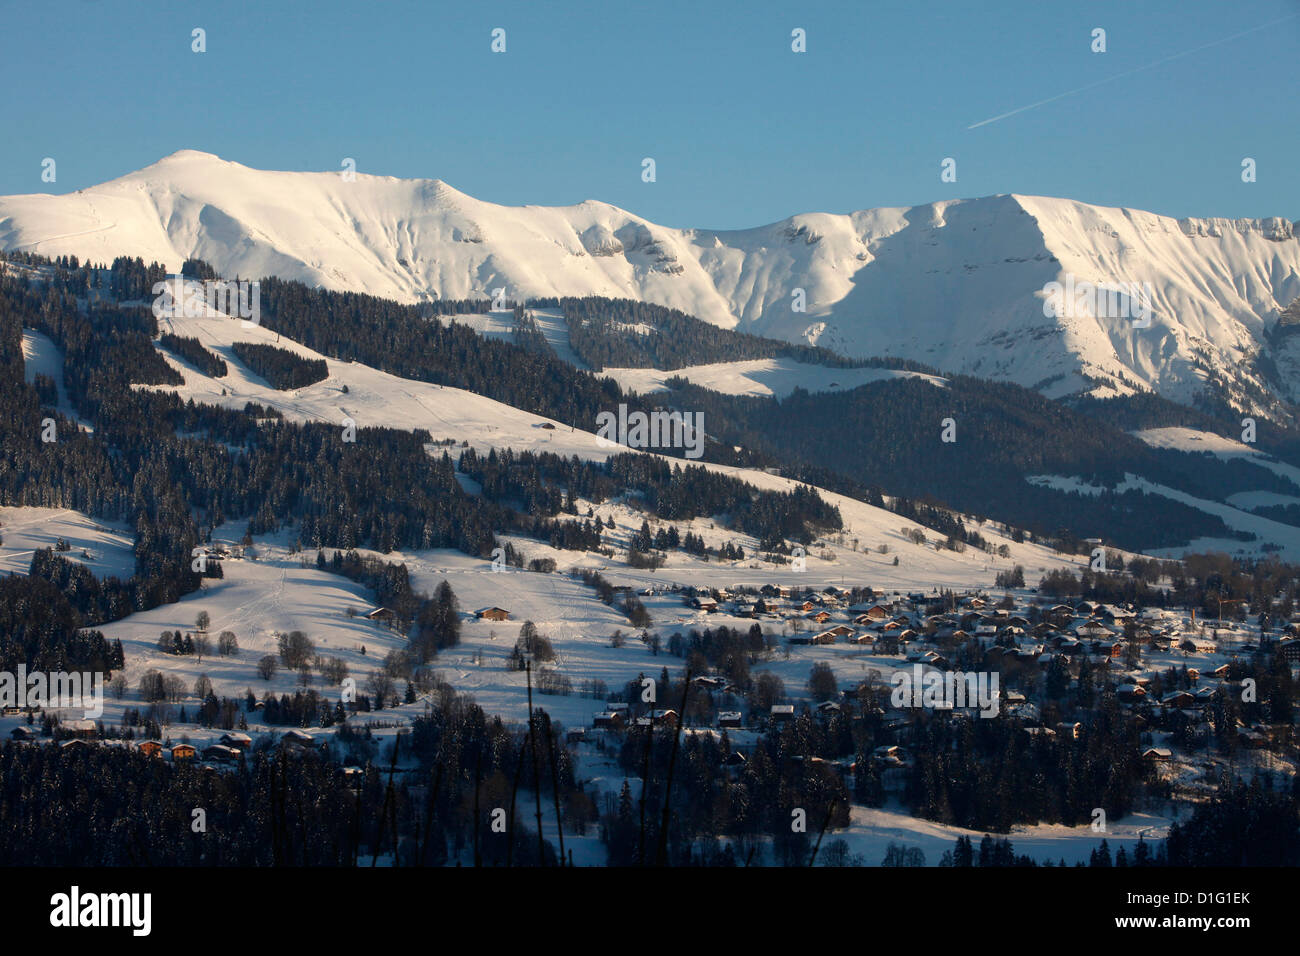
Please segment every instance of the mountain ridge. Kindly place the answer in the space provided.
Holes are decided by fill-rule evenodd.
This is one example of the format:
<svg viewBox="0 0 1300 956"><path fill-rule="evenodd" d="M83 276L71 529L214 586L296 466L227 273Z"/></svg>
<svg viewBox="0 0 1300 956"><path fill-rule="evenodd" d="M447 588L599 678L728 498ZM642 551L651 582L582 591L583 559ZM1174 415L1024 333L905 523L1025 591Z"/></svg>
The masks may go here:
<svg viewBox="0 0 1300 956"><path fill-rule="evenodd" d="M1233 408L1286 418L1300 391L1300 342L1268 337L1282 312L1300 296L1300 243L1287 219L1185 218L1014 193L846 213L805 213L742 230L676 229L592 198L570 206L503 206L474 198L437 179L404 179L360 173L262 171L195 150L180 150L139 171L72 193L0 197L0 248L110 261L120 254L158 260L175 269L186 258L203 258L224 275L276 275L331 289L363 292L409 302L440 298L487 298L499 287L512 299L588 295L638 299L681 310L724 328L824 346L846 355L905 357L950 372L1016 382L1053 396L1153 391L1188 405L1211 393ZM1150 328L1088 306L1061 317L1045 314L1045 288L1069 276L1108 288L1149 288Z"/></svg>

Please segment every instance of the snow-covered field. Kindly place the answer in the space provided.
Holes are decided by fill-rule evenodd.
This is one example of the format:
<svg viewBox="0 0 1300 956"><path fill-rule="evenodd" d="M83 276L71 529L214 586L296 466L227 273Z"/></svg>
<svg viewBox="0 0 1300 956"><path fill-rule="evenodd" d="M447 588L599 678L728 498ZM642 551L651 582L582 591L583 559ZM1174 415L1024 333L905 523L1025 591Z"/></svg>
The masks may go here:
<svg viewBox="0 0 1300 956"><path fill-rule="evenodd" d="M644 393L666 390L668 378L681 377L698 386L727 394L785 397L798 388L811 392L850 390L861 385L912 377L922 378L938 386L945 384L943 378L906 371L866 368L834 368L812 365L785 358L774 358L691 366L670 371L635 368L607 368L601 374L614 378L624 389Z"/></svg>
<svg viewBox="0 0 1300 956"><path fill-rule="evenodd" d="M588 368L571 348L566 320L558 309L529 309L539 330L551 348L559 358L580 369ZM488 313L468 314L463 313L445 317L445 321L468 326L483 336L513 341L513 312L508 310Z"/></svg>
<svg viewBox="0 0 1300 956"><path fill-rule="evenodd" d="M1040 824L1014 827L1011 833L994 835L1011 841L1016 856L1026 855L1038 862L1088 863L1090 853L1106 840L1112 859L1121 846L1131 858L1139 839L1144 839L1154 853L1157 841L1167 836L1170 818L1135 812L1120 820L1107 820L1105 832L1094 832L1088 825L1074 826ZM925 855L926 866L937 865L945 851L951 851L958 836L969 836L977 853L984 833L917 818L897 809L852 806L850 813L851 825L845 830L827 832L823 842L823 851L830 842L843 838L852 854L861 854L865 865L879 865L890 843L906 847L919 847Z"/></svg>
<svg viewBox="0 0 1300 956"><path fill-rule="evenodd" d="M1214 433L1183 427L1165 427L1134 432L1135 436L1154 448L1165 448L1194 453L1201 452L1223 459L1242 459L1270 470L1291 482L1300 494L1300 469L1277 460L1246 443L1223 437Z"/></svg>
<svg viewBox="0 0 1300 956"><path fill-rule="evenodd" d="M1221 518L1229 528L1255 535L1255 540L1245 541L1230 538L1200 537L1178 547L1150 550L1150 555L1177 559L1185 554L1212 551L1247 556L1273 553L1289 561L1300 560L1300 528L1254 514L1233 505L1200 498L1131 474L1126 474L1125 480L1110 489L1117 492L1136 491L1161 495ZM1107 489L1087 483L1077 476L1037 475L1027 478L1031 483L1065 492L1096 495Z"/></svg>
<svg viewBox="0 0 1300 956"><path fill-rule="evenodd" d="M55 343L43 334L29 329L23 329L23 348L25 367L25 378L28 383L32 383L38 374L51 378L55 382L58 394L57 410L66 417L78 422L79 426L87 431L93 430L89 424L80 421L68 398L64 384L62 371L64 358L62 352Z"/></svg>
<svg viewBox="0 0 1300 956"><path fill-rule="evenodd" d="M0 507L0 536L4 537L0 549L0 572L24 574L28 573L34 551L46 548L55 548L61 538L71 546L62 556L85 565L101 578L116 576L124 580L134 574L133 533L128 526L90 518L74 510L27 507Z"/></svg>

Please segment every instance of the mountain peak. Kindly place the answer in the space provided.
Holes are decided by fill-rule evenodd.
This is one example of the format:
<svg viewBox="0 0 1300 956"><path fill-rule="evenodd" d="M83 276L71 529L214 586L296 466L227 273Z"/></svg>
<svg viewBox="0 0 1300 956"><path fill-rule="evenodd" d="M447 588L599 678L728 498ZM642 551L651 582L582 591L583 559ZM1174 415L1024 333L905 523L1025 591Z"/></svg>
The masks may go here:
<svg viewBox="0 0 1300 956"><path fill-rule="evenodd" d="M227 162L215 154L199 150L184 148L176 151L163 157L152 165L159 166L185 162L195 162L202 161L222 163Z"/></svg>

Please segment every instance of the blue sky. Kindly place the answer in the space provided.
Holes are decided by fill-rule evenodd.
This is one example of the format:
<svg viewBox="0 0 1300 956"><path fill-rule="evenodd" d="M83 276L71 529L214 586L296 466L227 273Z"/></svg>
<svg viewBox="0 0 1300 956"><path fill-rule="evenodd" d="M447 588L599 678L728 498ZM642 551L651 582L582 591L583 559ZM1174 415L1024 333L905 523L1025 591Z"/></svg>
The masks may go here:
<svg viewBox="0 0 1300 956"><path fill-rule="evenodd" d="M3 5L0 68L3 79L0 194L68 191L114 178L181 148L196 148L261 169L335 170L346 156L364 173L441 179L477 197L501 203L570 204L589 198L605 200L667 225L730 229L759 225L799 212L832 212L1010 192L1063 196L1175 215L1300 217L1300 0L1132 2L766 2L755 0L637 3L231 2L54 1ZM1080 91L972 130L974 123L1074 90ZM58 182L41 182L41 160L56 158ZM1242 157L1256 159L1257 182L1241 182ZM206 29L207 52L191 52L191 29ZM791 29L806 30L807 53L791 52ZM943 158L956 159L957 182L940 182ZM642 158L656 160L657 182L641 182ZM506 30L506 53L491 52L491 30ZM1106 53L1090 50L1095 27L1106 29Z"/></svg>

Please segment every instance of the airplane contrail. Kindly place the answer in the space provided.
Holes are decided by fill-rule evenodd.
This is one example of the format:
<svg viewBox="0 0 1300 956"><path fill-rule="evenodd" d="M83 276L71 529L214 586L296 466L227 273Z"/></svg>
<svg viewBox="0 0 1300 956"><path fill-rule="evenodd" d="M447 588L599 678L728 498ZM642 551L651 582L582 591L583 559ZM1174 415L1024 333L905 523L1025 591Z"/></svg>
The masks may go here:
<svg viewBox="0 0 1300 956"><path fill-rule="evenodd" d="M1173 54L1136 68L1094 82L1012 110L969 125L968 130L984 126L1018 114L1135 74L1234 40L1247 35L1296 18L1299 14L1291 14L1182 52Z"/></svg>

